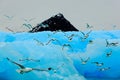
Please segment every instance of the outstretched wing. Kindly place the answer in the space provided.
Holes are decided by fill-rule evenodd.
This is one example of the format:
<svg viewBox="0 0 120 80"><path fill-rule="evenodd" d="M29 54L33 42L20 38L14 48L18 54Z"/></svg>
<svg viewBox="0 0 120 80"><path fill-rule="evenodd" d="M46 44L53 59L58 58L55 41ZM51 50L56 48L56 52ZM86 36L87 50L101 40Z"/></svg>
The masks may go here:
<svg viewBox="0 0 120 80"><path fill-rule="evenodd" d="M6 29L12 32L15 32L13 30L7 27L6 28Z"/></svg>
<svg viewBox="0 0 120 80"><path fill-rule="evenodd" d="M87 23L86 25L88 29L90 27L91 26Z"/></svg>
<svg viewBox="0 0 120 80"><path fill-rule="evenodd" d="M50 67L45 69L36 68L32 68L32 70L41 71L49 71L53 69Z"/></svg>
<svg viewBox="0 0 120 80"><path fill-rule="evenodd" d="M47 45L51 42L57 40L53 38L54 39L50 39L46 44Z"/></svg>
<svg viewBox="0 0 120 80"><path fill-rule="evenodd" d="M91 30L86 34L88 35L93 31Z"/></svg>
<svg viewBox="0 0 120 80"><path fill-rule="evenodd" d="M109 43L107 39L105 39L106 41L106 48L109 44Z"/></svg>
<svg viewBox="0 0 120 80"><path fill-rule="evenodd" d="M13 61L8 58L6 58L7 60L17 65L21 68L24 69L22 68L26 68L24 66Z"/></svg>
<svg viewBox="0 0 120 80"><path fill-rule="evenodd" d="M90 58L89 56L86 61L87 62Z"/></svg>
<svg viewBox="0 0 120 80"><path fill-rule="evenodd" d="M82 62L85 61L79 56Z"/></svg>
<svg viewBox="0 0 120 80"><path fill-rule="evenodd" d="M32 70L41 71L48 71L48 69L44 69L32 68Z"/></svg>
<svg viewBox="0 0 120 80"><path fill-rule="evenodd" d="M80 32L84 35L86 34L81 31Z"/></svg>

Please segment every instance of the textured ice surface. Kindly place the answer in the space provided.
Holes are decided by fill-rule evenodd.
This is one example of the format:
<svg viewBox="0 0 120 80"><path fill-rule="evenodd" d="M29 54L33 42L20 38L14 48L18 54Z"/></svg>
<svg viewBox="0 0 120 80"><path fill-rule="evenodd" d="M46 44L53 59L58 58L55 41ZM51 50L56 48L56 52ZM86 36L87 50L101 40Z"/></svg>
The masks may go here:
<svg viewBox="0 0 120 80"><path fill-rule="evenodd" d="M83 34L80 32L64 32L66 33L60 32L49 32L29 33L10 33L0 32L0 80L40 80L38 79L45 80L83 80L89 78L95 78L95 80L99 79L103 79L107 80L112 79L120 80L120 67L119 69L120 63L119 64L120 56L120 52L119 54L120 48L120 30L115 30L117 31L93 31L90 33L88 38L83 40ZM46 68L51 67L55 69L57 69L55 73L53 70L49 71L32 71L28 73L22 74L17 73L16 71L19 67L6 59L7 57L14 61L23 65L26 67L37 68ZM118 43L115 45L111 45L107 46L106 40L110 43ZM25 58L29 58L33 60L28 60L20 61L20 59L27 59ZM100 66L96 63L94 62L102 63L104 64ZM85 31L84 34L88 33L90 31ZM106 69L102 72L101 69ZM39 62L34 60L40 60ZM87 61L84 63L85 59ZM71 35L75 34L74 35L74 36Z"/></svg>

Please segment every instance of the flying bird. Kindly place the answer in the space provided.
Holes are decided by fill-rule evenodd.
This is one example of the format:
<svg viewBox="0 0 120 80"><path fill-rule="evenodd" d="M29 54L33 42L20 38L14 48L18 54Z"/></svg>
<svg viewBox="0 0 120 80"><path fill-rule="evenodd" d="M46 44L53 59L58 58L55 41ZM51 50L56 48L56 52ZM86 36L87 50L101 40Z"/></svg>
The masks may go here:
<svg viewBox="0 0 120 80"><path fill-rule="evenodd" d="M36 39L32 39L36 41L38 45L40 45L45 46L43 45L45 44L40 41Z"/></svg>
<svg viewBox="0 0 120 80"><path fill-rule="evenodd" d="M46 44L47 46L50 42L55 41L57 41L60 45L61 43L60 44L59 40L53 38L49 40Z"/></svg>
<svg viewBox="0 0 120 80"><path fill-rule="evenodd" d="M24 21L28 23L34 20L36 18L33 18L29 19L24 19Z"/></svg>
<svg viewBox="0 0 120 80"><path fill-rule="evenodd" d="M65 35L69 40L70 42L72 40L75 35L76 34L72 34L69 36L68 37L65 33Z"/></svg>
<svg viewBox="0 0 120 80"><path fill-rule="evenodd" d="M3 15L10 20L12 20L14 16L13 16Z"/></svg>
<svg viewBox="0 0 120 80"><path fill-rule="evenodd" d="M26 67L16 62L15 62L8 58L6 58L7 60L16 65L19 66L20 69L17 69L16 71L21 74L27 73L33 71L33 70L40 71L49 71L53 69L50 67L45 69L41 69L37 68Z"/></svg>
<svg viewBox="0 0 120 80"><path fill-rule="evenodd" d="M90 26L87 22L86 27L87 28L93 28L93 26Z"/></svg>
<svg viewBox="0 0 120 80"><path fill-rule="evenodd" d="M27 23L28 24L24 23L23 26L27 27L28 29L32 29L33 27L31 24Z"/></svg>
<svg viewBox="0 0 120 80"><path fill-rule="evenodd" d="M64 49L64 47L68 47L72 49L73 50L70 44L63 44L62 49L63 51Z"/></svg>
<svg viewBox="0 0 120 80"><path fill-rule="evenodd" d="M52 33L55 34L58 32L63 32L61 30L57 30Z"/></svg>
<svg viewBox="0 0 120 80"><path fill-rule="evenodd" d="M95 65L100 67L104 65L104 63L95 62L91 62L94 64L95 64Z"/></svg>
<svg viewBox="0 0 120 80"><path fill-rule="evenodd" d="M33 59L31 58L27 58L23 59L19 59L19 61L29 61L40 62L40 60Z"/></svg>
<svg viewBox="0 0 120 80"><path fill-rule="evenodd" d="M14 33L15 32L11 29L7 27L6 28L6 29Z"/></svg>
<svg viewBox="0 0 120 80"><path fill-rule="evenodd" d="M106 53L106 57L110 57L112 55L112 51Z"/></svg>
<svg viewBox="0 0 120 80"><path fill-rule="evenodd" d="M119 43L117 42L111 42L111 43L106 39L105 38L106 42L106 47L114 46L118 46Z"/></svg>
<svg viewBox="0 0 120 80"><path fill-rule="evenodd" d="M81 61L81 62L83 65L87 63L90 58L89 56L86 60L82 60L84 59L80 57Z"/></svg>
<svg viewBox="0 0 120 80"><path fill-rule="evenodd" d="M80 31L82 33L83 37L81 37L82 41L83 41L89 37L89 35L92 31L91 29L89 32L85 34L84 32Z"/></svg>

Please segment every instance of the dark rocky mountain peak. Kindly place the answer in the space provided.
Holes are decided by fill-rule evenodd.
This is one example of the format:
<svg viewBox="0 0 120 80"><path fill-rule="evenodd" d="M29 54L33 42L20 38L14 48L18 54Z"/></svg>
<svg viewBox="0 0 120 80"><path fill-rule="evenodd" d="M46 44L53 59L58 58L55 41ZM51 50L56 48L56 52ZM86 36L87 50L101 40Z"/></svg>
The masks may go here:
<svg viewBox="0 0 120 80"><path fill-rule="evenodd" d="M78 31L78 29L77 29L66 19L65 18L63 15L64 14L58 13L60 14L55 15L44 21L36 26L30 31L28 32L34 32L47 31Z"/></svg>

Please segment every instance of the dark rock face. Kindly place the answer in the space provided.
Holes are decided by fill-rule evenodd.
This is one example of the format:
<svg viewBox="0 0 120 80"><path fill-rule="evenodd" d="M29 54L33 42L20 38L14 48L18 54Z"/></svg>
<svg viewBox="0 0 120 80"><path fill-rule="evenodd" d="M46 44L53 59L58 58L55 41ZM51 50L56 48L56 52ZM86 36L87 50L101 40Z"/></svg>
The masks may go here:
<svg viewBox="0 0 120 80"><path fill-rule="evenodd" d="M46 20L39 24L30 31L28 32L34 32L47 31L60 31L58 30L63 31L77 31L79 30L75 28L69 21L64 18L63 14L60 13Z"/></svg>

